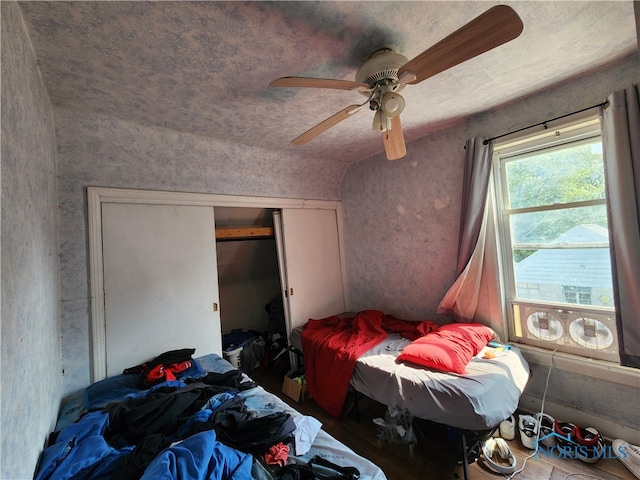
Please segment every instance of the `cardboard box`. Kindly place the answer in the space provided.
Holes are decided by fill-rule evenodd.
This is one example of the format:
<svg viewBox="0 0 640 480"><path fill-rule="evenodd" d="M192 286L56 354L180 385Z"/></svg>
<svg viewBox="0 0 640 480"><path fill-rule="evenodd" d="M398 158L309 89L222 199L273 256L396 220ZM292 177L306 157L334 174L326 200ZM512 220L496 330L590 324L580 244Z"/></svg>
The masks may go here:
<svg viewBox="0 0 640 480"><path fill-rule="evenodd" d="M309 399L310 397L306 383L304 380L304 374L301 372L296 372L290 371L285 376L283 382L282 392L295 401L299 403L303 402Z"/></svg>

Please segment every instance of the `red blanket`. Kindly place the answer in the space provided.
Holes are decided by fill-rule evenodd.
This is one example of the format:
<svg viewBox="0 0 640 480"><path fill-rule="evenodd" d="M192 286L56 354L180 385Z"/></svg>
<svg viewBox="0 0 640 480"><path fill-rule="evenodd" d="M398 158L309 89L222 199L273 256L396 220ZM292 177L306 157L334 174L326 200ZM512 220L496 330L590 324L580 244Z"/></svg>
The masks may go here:
<svg viewBox="0 0 640 480"><path fill-rule="evenodd" d="M348 390L349 383L358 357L384 340L388 333L398 333L407 338L414 340L437 328L435 323L428 321L412 321L402 320L375 310L367 310L358 313L354 316L341 318L334 316L318 320L310 319L303 329L302 338L306 379L309 391L317 403L335 418L339 418Z"/></svg>

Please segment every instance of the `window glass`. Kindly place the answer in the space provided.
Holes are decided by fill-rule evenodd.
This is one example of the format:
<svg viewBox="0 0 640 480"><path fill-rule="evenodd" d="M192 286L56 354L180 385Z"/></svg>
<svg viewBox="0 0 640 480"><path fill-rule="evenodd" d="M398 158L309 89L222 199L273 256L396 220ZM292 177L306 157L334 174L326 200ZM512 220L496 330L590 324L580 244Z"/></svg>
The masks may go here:
<svg viewBox="0 0 640 480"><path fill-rule="evenodd" d="M604 174L601 143L599 139L575 145L567 145L526 155L505 163L505 168L508 190L508 208L518 208L569 203L573 202L605 198Z"/></svg>
<svg viewBox="0 0 640 480"><path fill-rule="evenodd" d="M614 309L603 159L599 122L593 120L584 127L560 130L544 138L538 136L529 144L526 139L518 141L516 149L505 145L495 147L496 187L501 227L497 230L504 260L503 276L509 304L508 309L510 340L606 360L618 360Z"/></svg>
<svg viewBox="0 0 640 480"><path fill-rule="evenodd" d="M536 211L524 213L512 213L509 217L512 233L514 248L521 248L530 244L548 244L557 248L567 244L581 244L585 247L594 244L608 243L608 226L605 203L595 205L550 209L542 211Z"/></svg>

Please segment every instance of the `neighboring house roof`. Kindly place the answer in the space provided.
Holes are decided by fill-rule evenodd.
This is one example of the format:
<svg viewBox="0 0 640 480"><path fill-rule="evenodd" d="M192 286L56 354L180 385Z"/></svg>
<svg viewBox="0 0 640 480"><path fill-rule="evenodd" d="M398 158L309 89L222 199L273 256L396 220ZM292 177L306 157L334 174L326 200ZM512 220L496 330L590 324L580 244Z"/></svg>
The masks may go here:
<svg viewBox="0 0 640 480"><path fill-rule="evenodd" d="M576 226L554 239L551 243L557 244L562 243L597 243L608 242L608 230L605 228L598 225L590 224Z"/></svg>
<svg viewBox="0 0 640 480"><path fill-rule="evenodd" d="M540 249L515 265L516 278L518 283L526 283L539 284L612 288L611 263L609 248L552 248L548 249ZM608 234L607 230L596 225L579 225L561 235L550 243L556 244L595 243L608 242Z"/></svg>

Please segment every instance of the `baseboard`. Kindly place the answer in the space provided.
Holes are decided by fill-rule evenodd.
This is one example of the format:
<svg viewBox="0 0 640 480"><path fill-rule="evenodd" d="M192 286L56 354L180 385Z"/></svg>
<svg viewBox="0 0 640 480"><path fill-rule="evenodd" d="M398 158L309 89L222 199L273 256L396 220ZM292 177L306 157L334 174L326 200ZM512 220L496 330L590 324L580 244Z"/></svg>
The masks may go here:
<svg viewBox="0 0 640 480"><path fill-rule="evenodd" d="M618 438L623 439L632 444L636 445L640 445L640 430L627 425L617 423L608 418L605 418L564 405L551 402L547 400L544 407L544 411L559 421L563 421L570 422L585 427L591 426L597 429L603 436L609 440ZM530 395L523 394L520 399L519 408L523 413L532 414L539 412L541 407L541 399Z"/></svg>

